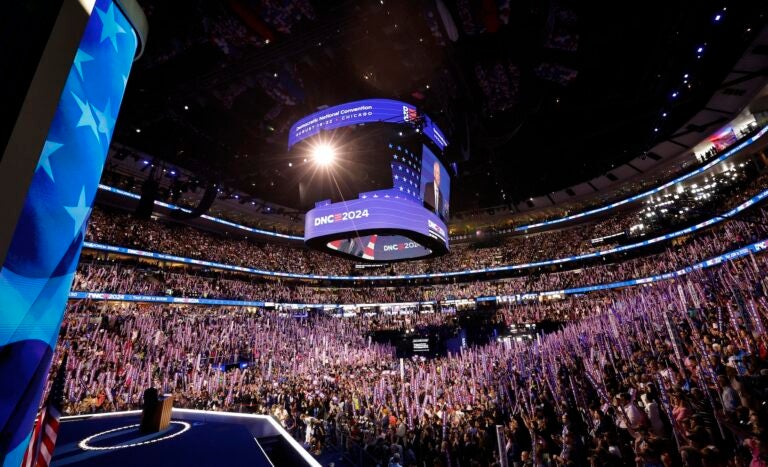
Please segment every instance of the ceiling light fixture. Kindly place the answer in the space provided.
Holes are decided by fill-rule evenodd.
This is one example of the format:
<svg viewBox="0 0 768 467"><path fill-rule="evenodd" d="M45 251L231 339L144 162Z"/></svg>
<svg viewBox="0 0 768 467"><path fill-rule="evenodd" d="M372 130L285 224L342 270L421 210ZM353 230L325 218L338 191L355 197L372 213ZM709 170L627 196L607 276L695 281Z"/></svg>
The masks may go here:
<svg viewBox="0 0 768 467"><path fill-rule="evenodd" d="M330 145L326 143L321 143L314 147L312 150L311 156L315 163L321 166L327 166L331 165L334 161L336 157L336 149Z"/></svg>

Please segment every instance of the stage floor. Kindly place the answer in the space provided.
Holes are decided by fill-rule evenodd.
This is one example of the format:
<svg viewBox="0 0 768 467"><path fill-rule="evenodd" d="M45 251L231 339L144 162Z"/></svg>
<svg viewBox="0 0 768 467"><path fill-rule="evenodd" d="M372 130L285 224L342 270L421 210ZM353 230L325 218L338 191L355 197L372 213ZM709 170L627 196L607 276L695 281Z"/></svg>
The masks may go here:
<svg viewBox="0 0 768 467"><path fill-rule="evenodd" d="M111 467L134 466L210 466L233 465L269 466L273 465L259 440L270 440L282 435L274 425L265 417L174 409L169 427L162 432L149 435L139 434L137 425L140 419L140 412L127 412L62 419L52 463L54 467L71 466L82 467L107 465ZM307 460L306 465L312 465L314 460L297 444L291 443L294 449L298 448L300 456Z"/></svg>

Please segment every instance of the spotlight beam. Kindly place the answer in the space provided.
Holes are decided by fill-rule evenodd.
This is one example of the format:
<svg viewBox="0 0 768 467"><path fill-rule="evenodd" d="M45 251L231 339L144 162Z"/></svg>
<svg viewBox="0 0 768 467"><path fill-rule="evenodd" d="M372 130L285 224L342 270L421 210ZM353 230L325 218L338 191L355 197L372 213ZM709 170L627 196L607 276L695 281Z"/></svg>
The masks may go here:
<svg viewBox="0 0 768 467"><path fill-rule="evenodd" d="M311 156L315 163L321 166L327 166L332 165L336 158L336 149L332 146L326 143L321 143L314 147L312 150Z"/></svg>

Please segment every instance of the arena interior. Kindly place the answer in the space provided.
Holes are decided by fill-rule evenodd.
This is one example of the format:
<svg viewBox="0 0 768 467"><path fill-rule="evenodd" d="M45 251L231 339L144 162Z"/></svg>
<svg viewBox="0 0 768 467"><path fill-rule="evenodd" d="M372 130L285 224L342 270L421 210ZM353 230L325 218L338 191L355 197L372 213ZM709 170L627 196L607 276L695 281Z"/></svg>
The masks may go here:
<svg viewBox="0 0 768 467"><path fill-rule="evenodd" d="M2 42L7 53L0 138L0 357L0 463L4 466L146 466L207 465L436 467L511 466L761 467L768 464L768 4L761 2L651 2L613 6L570 1L448 0L192 0L39 0L9 4Z"/></svg>

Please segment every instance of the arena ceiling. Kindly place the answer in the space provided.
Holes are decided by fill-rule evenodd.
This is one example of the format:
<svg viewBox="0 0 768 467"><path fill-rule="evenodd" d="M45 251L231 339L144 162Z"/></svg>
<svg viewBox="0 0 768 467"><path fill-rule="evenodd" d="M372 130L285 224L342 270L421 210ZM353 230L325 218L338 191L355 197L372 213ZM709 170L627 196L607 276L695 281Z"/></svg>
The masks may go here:
<svg viewBox="0 0 768 467"><path fill-rule="evenodd" d="M322 106L371 97L394 98L414 103L435 119L452 143L446 157L457 163L458 177L452 182L454 211L514 202L543 194L597 176L631 159L676 130L706 102L765 22L766 2L656 1L614 4L569 1L423 0L221 0L142 0L151 30L145 54L134 66L113 140L263 199L287 206L298 207L297 166L289 167L286 153L287 131L292 122Z"/></svg>

